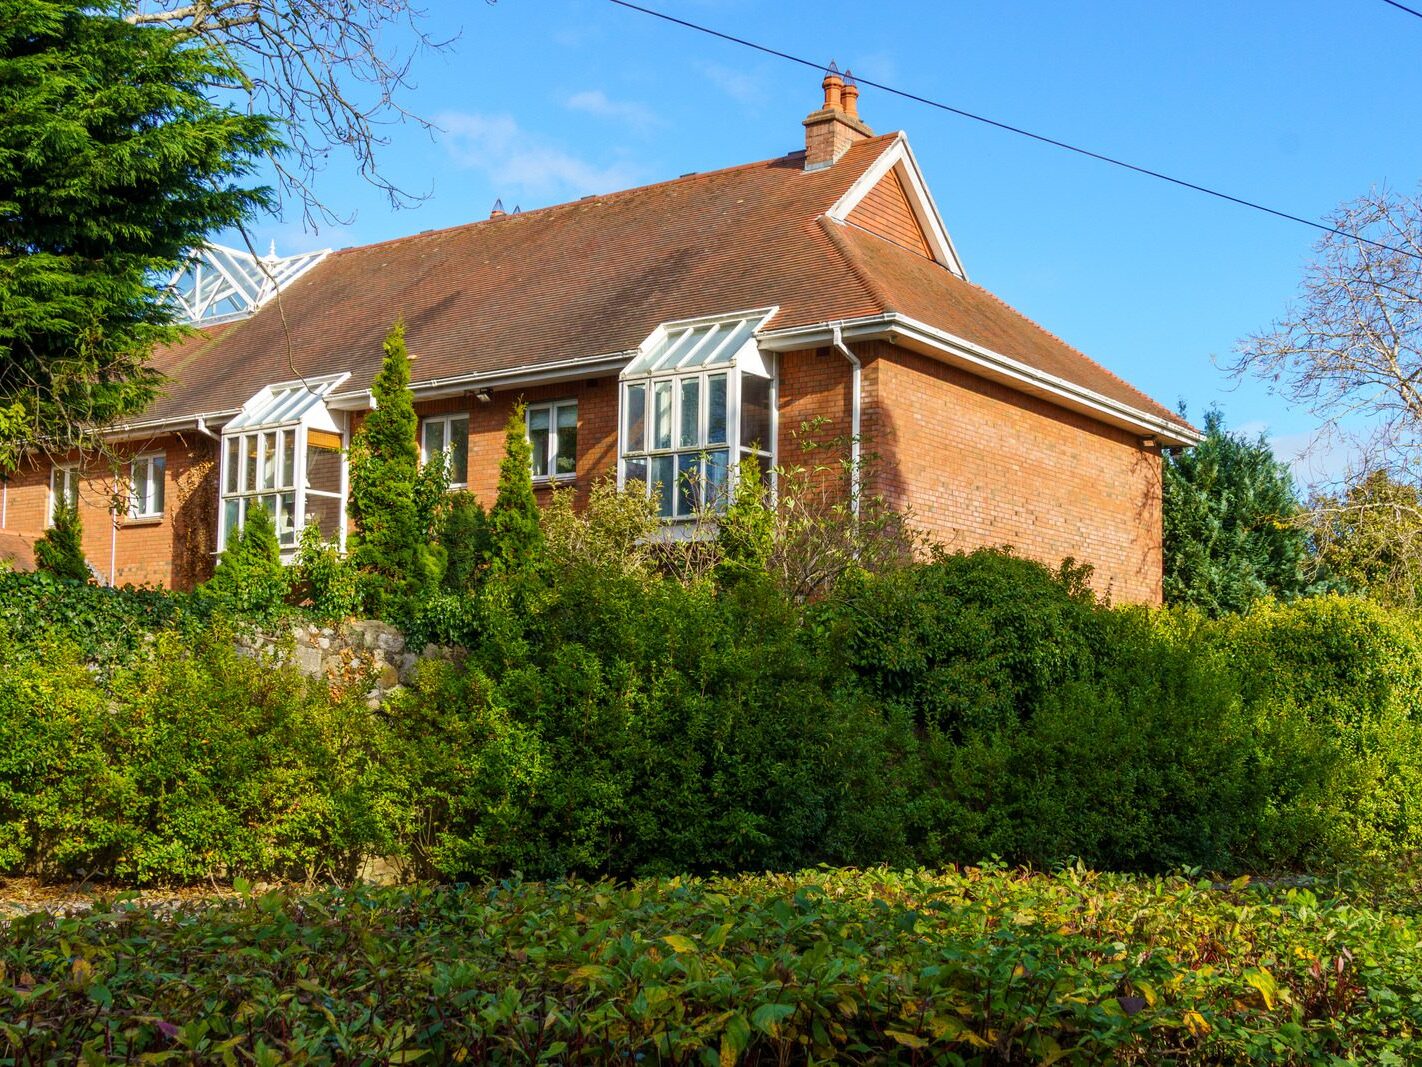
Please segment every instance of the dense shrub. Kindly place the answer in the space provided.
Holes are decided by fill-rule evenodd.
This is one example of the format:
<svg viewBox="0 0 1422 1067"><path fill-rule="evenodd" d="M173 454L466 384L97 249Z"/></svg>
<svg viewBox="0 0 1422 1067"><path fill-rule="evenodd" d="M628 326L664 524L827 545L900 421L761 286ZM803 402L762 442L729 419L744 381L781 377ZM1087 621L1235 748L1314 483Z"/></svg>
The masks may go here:
<svg viewBox="0 0 1422 1067"><path fill-rule="evenodd" d="M35 544L34 553L36 567L57 577L82 582L90 580L90 569L82 548L82 525L77 506L63 500L57 500L54 506L51 526Z"/></svg>
<svg viewBox="0 0 1422 1067"><path fill-rule="evenodd" d="M243 618L265 620L282 613L289 590L290 576L282 563L279 544L271 513L264 507L259 506L248 509L242 529L231 538L219 559L213 575L200 589L200 595L210 601L214 608Z"/></svg>
<svg viewBox="0 0 1422 1067"><path fill-rule="evenodd" d="M196 1061L339 1063L862 1063L1037 1064L1412 1063L1422 1022L1422 931L1416 920L1308 893L1092 875L1071 870L1049 877L969 869L944 873L828 872L730 879L492 885L481 889L361 890L299 898L273 894L181 910L171 918L113 902L77 919L34 915L11 921L0 955L0 1039L15 1062L141 1061L147 1056Z"/></svg>
<svg viewBox="0 0 1422 1067"><path fill-rule="evenodd" d="M334 699L324 684L236 652L229 634L219 630L203 639L187 640L172 632L157 635L152 655L132 659L102 685L71 648L53 646L43 658L0 656L0 868L71 878L96 875L136 882L180 882L245 873L349 879L361 855L391 849L380 770L371 758L376 724L360 699Z"/></svg>

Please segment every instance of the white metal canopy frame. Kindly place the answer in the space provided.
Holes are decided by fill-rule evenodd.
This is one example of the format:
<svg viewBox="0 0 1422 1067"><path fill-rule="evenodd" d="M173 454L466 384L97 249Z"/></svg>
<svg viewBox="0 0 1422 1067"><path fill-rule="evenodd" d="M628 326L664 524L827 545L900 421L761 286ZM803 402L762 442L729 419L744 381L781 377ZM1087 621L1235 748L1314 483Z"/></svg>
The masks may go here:
<svg viewBox="0 0 1422 1067"><path fill-rule="evenodd" d="M641 482L663 518L674 521L691 519L705 510L721 510L726 505L740 459L755 458L768 480L773 466L776 431L776 378L773 362L767 362L756 341L757 333L778 309L771 307L659 324L621 373L618 486Z"/></svg>
<svg viewBox="0 0 1422 1067"><path fill-rule="evenodd" d="M344 413L333 413L325 401L350 375L341 374L265 386L244 405L240 413L223 427L220 476L221 498L217 549L221 552L244 524L252 508L264 507L272 518L283 551L293 551L304 528L315 523L325 541L344 549L348 475L344 452L348 441Z"/></svg>
<svg viewBox="0 0 1422 1067"><path fill-rule="evenodd" d="M268 255L261 258L249 252L211 243L195 250L187 263L172 275L165 288L178 306L185 321L193 325L211 325L247 317L329 254L330 249L282 257L276 256L274 242Z"/></svg>

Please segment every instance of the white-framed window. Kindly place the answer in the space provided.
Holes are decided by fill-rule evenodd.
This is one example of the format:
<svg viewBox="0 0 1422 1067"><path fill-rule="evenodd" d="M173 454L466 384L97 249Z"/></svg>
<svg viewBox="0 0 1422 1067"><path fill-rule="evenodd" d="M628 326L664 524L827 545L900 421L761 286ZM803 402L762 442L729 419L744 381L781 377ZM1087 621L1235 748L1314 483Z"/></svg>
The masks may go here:
<svg viewBox="0 0 1422 1067"><path fill-rule="evenodd" d="M52 526L56 506L62 501L77 510L79 502L80 470L78 464L57 464L52 468L48 522Z"/></svg>
<svg viewBox="0 0 1422 1067"><path fill-rule="evenodd" d="M528 405L525 410L527 434L531 449L531 471L535 481L573 478L576 473L577 447L577 400L562 400Z"/></svg>
<svg viewBox="0 0 1422 1067"><path fill-rule="evenodd" d="M129 505L128 514L131 519L153 518L163 515L164 507L166 459L162 453L136 457L130 465L129 478Z"/></svg>
<svg viewBox="0 0 1422 1067"><path fill-rule="evenodd" d="M776 385L773 370L755 345L754 331L769 316L765 311L658 327L622 377L619 484L642 482L663 519L685 520L704 510L720 511L727 505L737 463L744 458L756 458L768 483L774 460Z"/></svg>
<svg viewBox="0 0 1422 1067"><path fill-rule="evenodd" d="M451 489L466 486L468 482L469 436L469 415L464 413L425 417L422 423L421 434L421 458L423 463L429 463L432 457L443 455Z"/></svg>
<svg viewBox="0 0 1422 1067"><path fill-rule="evenodd" d="M220 480L221 495L217 550L224 550L256 507L265 508L273 520L281 547L288 552L294 549L304 528L315 524L323 540L344 550L348 474L345 459L345 417L329 410L324 399L349 376L342 374L268 386L259 391L223 429Z"/></svg>

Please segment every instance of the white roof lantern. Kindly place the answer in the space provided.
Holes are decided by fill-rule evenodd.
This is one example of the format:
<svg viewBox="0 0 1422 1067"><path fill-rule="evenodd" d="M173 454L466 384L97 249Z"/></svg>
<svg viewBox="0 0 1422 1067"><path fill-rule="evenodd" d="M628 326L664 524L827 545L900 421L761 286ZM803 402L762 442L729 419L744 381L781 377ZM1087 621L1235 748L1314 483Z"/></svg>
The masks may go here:
<svg viewBox="0 0 1422 1067"><path fill-rule="evenodd" d="M211 243L194 250L188 262L170 277L166 287L184 320L191 325L212 325L249 316L330 253L330 249L282 257L276 255L274 242L268 255L259 257L250 252Z"/></svg>
<svg viewBox="0 0 1422 1067"><path fill-rule="evenodd" d="M266 386L245 403L240 413L223 427L223 434L296 425L336 433L342 432L324 401L337 387L349 378L349 372Z"/></svg>
<svg viewBox="0 0 1422 1067"><path fill-rule="evenodd" d="M745 371L769 378L770 373L758 348L756 334L779 308L771 307L722 315L667 322L658 326L640 347L638 354L621 373L624 378L676 373L734 365Z"/></svg>

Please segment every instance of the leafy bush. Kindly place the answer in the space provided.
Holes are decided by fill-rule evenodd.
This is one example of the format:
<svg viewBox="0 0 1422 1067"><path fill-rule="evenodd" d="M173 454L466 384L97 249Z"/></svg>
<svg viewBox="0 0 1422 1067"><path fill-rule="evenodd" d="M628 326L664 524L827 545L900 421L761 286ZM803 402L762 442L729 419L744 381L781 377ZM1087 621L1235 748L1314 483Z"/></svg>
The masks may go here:
<svg viewBox="0 0 1422 1067"><path fill-rule="evenodd" d="M322 620L340 620L357 614L361 607L359 573L348 558L343 557L335 545L324 543L318 526L309 523L303 530L292 567L290 596L307 608L313 617Z"/></svg>
<svg viewBox="0 0 1422 1067"><path fill-rule="evenodd" d="M34 545L35 562L38 569L69 580L87 582L90 577L90 570L82 548L82 529L80 516L77 507L65 501L57 500L54 507L52 525Z"/></svg>
<svg viewBox="0 0 1422 1067"><path fill-rule="evenodd" d="M1050 877L971 869L941 874L833 871L704 881L682 878L627 884L568 882L397 891L364 889L302 897L273 894L181 909L171 918L113 901L75 919L36 914L11 921L0 954L0 1033L16 1063L71 1062L97 1057L290 1062L653 1062L675 1064L823 1062L1155 1064L1413 1062L1422 1018L1422 931L1416 920L1292 890L1091 875L1073 869Z"/></svg>
<svg viewBox="0 0 1422 1067"><path fill-rule="evenodd" d="M242 529L228 544L219 559L212 578L200 588L200 594L212 601L215 606L237 617L265 621L281 613L289 590L290 578L281 560L280 547L271 515L265 507L258 506L248 509Z"/></svg>
<svg viewBox="0 0 1422 1067"><path fill-rule="evenodd" d="M324 684L301 677L293 670L237 654L230 635L220 630L196 642L168 632L156 636L153 654L117 668L103 685L71 650L57 645L42 658L0 658L0 868L73 878L94 875L134 882L184 882L237 874L350 878L361 855L392 848L380 771L368 754L378 746L376 724L360 699L334 700Z"/></svg>

